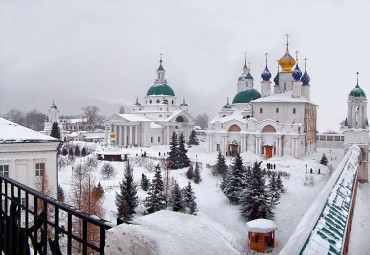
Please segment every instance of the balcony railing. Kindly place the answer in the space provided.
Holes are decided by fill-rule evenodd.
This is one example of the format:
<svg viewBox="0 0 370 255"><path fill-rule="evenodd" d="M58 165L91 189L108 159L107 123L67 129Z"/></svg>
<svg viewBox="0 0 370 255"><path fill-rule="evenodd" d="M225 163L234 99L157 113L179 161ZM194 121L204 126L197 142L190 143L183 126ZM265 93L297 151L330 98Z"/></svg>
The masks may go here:
<svg viewBox="0 0 370 255"><path fill-rule="evenodd" d="M26 186L7 177L0 175L0 188L1 192L0 201L1 208L0 217L0 254L32 254L36 255L57 254L104 254L105 240L105 230L112 228L111 224L93 215L79 211L74 208L42 194Z"/></svg>

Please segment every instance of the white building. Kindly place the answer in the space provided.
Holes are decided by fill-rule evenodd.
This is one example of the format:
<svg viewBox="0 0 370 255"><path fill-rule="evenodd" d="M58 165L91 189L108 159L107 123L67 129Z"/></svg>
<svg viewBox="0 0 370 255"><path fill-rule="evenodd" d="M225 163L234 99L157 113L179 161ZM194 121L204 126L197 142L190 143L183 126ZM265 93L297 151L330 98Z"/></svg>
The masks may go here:
<svg viewBox="0 0 370 255"><path fill-rule="evenodd" d="M274 87L270 80L271 74L267 67L267 57L265 70L261 73L261 93L254 88L253 84L254 80L245 62L242 75L238 78L237 93L233 99L232 104L227 103L221 110L217 116L209 122L207 134L208 152L220 151L224 153L238 153L250 151L258 155L267 157L289 155L300 157L316 150L316 132L317 106L310 99L310 79L306 71L303 75L299 68L297 62L289 55L288 44L284 56L278 61L283 71L278 72L274 80ZM295 69L291 70L295 64Z"/></svg>
<svg viewBox="0 0 370 255"><path fill-rule="evenodd" d="M58 125L60 131L61 139L63 142L65 139L64 140L66 133L64 129L63 128L63 121L58 118L59 111L57 107L53 100L53 102L48 111L48 119L44 124L44 129L42 133L46 135L50 136L52 130L52 126L55 121Z"/></svg>
<svg viewBox="0 0 370 255"><path fill-rule="evenodd" d="M369 127L367 115L367 100L365 92L359 87L357 78L357 84L354 89L351 90L348 97L348 110L347 117L342 128L344 135L344 148L346 152L350 146L356 144L361 148L360 163L358 173L358 177L359 181L364 182L368 182L369 158Z"/></svg>
<svg viewBox="0 0 370 255"><path fill-rule="evenodd" d="M56 198L57 194L57 149L59 142L57 139L42 134L9 121L2 118L0 118L0 174L4 175L32 188L37 190L44 172L46 174L51 191L50 196Z"/></svg>
<svg viewBox="0 0 370 255"><path fill-rule="evenodd" d="M113 142L120 146L148 146L160 144L169 144L171 136L174 131L178 134L183 133L187 141L194 124L194 120L188 111L189 106L185 103L185 99L180 103L173 90L168 84L164 77L165 71L162 65L162 60L160 60L160 65L157 71L157 78L154 83L149 89L145 97L145 101L143 105L139 104L138 97L132 107L132 112L127 114L114 114L105 121L106 143ZM112 136L114 140L111 140Z"/></svg>

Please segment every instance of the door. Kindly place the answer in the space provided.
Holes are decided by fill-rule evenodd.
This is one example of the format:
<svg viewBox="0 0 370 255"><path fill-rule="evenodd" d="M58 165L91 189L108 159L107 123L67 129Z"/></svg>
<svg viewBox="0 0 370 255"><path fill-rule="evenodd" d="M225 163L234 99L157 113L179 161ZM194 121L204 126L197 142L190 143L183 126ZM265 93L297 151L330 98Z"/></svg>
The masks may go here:
<svg viewBox="0 0 370 255"><path fill-rule="evenodd" d="M265 147L266 151L266 156L267 158L271 158L272 156L272 146L267 146Z"/></svg>

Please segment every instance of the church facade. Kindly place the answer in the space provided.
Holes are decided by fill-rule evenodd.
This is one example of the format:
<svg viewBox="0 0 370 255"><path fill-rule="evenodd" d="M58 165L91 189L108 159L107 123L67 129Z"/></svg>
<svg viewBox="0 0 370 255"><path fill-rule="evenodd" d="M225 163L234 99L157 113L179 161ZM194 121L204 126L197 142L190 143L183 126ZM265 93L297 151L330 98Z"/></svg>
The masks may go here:
<svg viewBox="0 0 370 255"><path fill-rule="evenodd" d="M239 153L250 151L260 156L268 157L290 155L294 157L301 157L316 150L316 132L317 106L310 100L310 78L305 70L303 74L298 65L298 59L294 60L290 55L287 41L285 54L278 62L282 70L278 72L272 85L271 74L267 66L267 56L266 60L266 67L261 75L261 92L257 91L253 84L254 80L245 61L242 75L239 78L237 84L237 93L230 104L228 99L226 105L221 109L216 117L209 122L207 134L207 148L209 152L219 151L230 154Z"/></svg>
<svg viewBox="0 0 370 255"><path fill-rule="evenodd" d="M194 126L194 118L188 113L189 108L184 99L180 103L172 88L168 84L165 78L165 71L162 65L162 60L160 60L160 65L157 71L157 77L153 85L149 89L144 99L143 105L139 103L138 97L132 107L132 112L127 114L115 114L109 117L105 122L105 139L107 144L114 144L126 147L138 146L143 147L143 146L162 145L170 143L172 133L175 132L179 135L181 132L187 140Z"/></svg>

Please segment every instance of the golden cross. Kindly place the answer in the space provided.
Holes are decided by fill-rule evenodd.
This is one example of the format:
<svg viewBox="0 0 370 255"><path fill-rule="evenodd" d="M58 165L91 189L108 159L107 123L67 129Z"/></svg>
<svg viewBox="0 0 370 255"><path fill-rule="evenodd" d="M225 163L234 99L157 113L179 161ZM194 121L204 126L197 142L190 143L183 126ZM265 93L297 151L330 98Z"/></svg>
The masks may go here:
<svg viewBox="0 0 370 255"><path fill-rule="evenodd" d="M299 51L294 52L296 53L296 60L298 63L298 55Z"/></svg>
<svg viewBox="0 0 370 255"><path fill-rule="evenodd" d="M304 59L305 63L305 70L306 68L306 63L308 59L306 58Z"/></svg>
<svg viewBox="0 0 370 255"><path fill-rule="evenodd" d="M162 55L164 54L160 53L160 63L162 63Z"/></svg>
<svg viewBox="0 0 370 255"><path fill-rule="evenodd" d="M267 55L270 53L265 53L266 59L266 67L267 65Z"/></svg>
<svg viewBox="0 0 370 255"><path fill-rule="evenodd" d="M252 63L248 62L248 67L249 71L251 68L251 64Z"/></svg>
<svg viewBox="0 0 370 255"><path fill-rule="evenodd" d="M285 35L287 38L287 46L288 44L288 37L291 35L287 34Z"/></svg>

